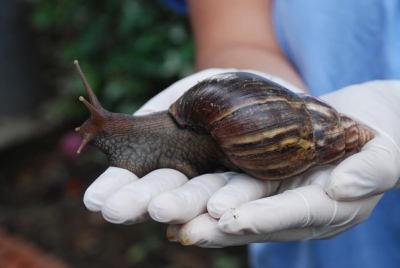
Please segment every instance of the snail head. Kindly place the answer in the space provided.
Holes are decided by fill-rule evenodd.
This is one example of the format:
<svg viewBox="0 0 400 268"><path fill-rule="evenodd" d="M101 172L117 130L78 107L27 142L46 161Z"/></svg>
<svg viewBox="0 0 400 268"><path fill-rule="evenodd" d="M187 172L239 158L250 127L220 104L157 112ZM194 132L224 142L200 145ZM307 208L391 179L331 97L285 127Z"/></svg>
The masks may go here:
<svg viewBox="0 0 400 268"><path fill-rule="evenodd" d="M87 108L91 114L90 118L83 123L82 126L76 128L75 130L79 132L82 138L82 142L77 152L79 154L85 145L93 141L101 130L105 129L110 118L114 115L103 108L97 98L87 80L81 69L77 60L75 60L74 63L75 64L82 81L84 85L89 98L89 102L82 96L79 97L79 99Z"/></svg>

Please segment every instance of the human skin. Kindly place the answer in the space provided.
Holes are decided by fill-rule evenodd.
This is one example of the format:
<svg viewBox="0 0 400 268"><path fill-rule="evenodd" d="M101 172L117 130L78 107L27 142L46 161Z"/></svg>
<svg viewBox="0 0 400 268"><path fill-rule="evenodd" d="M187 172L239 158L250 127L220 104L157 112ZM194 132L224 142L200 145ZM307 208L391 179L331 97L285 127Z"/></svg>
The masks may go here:
<svg viewBox="0 0 400 268"><path fill-rule="evenodd" d="M272 15L272 0L252 0L251 2L239 0L233 0L228 2L220 0L204 0L200 1L192 0L187 1L189 9L191 23L196 45L196 67L198 71L210 68L226 68L249 69L266 73L280 77L293 84L302 90L307 91L304 83L295 69L290 63L280 48L273 29Z"/></svg>

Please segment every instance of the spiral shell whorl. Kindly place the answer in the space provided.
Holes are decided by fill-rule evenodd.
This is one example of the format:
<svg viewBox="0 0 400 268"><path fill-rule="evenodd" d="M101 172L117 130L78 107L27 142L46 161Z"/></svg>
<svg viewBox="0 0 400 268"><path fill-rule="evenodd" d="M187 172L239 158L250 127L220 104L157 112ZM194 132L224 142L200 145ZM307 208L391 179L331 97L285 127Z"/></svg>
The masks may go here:
<svg viewBox="0 0 400 268"><path fill-rule="evenodd" d="M348 117L344 115L340 115L341 119L341 123L344 128L345 134L345 148L346 152L354 150L363 146L370 140L374 138L374 134L370 131L367 129L362 127L355 122L355 121Z"/></svg>

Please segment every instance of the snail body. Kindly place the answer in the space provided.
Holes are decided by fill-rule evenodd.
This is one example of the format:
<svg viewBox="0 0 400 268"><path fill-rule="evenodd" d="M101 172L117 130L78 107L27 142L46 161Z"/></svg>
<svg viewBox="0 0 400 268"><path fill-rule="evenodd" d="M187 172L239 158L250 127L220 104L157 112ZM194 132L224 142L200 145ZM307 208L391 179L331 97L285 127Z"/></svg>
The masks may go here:
<svg viewBox="0 0 400 268"><path fill-rule="evenodd" d="M78 129L83 139L79 152L84 145L89 143L97 147L105 153L111 165L127 169L140 177L158 168L173 168L180 171L190 178L206 173L225 170L245 172L259 179L278 180L294 176L303 172L313 166L325 164L341 158L347 152L357 149L373 138L373 134L367 129L356 124L352 119L340 114L333 108L321 100L307 94L296 94L265 78L251 73L239 72L226 73L213 76L200 82L191 88L172 104L169 110L142 116L133 116L108 112L101 106L86 80L77 62L75 63L88 92L90 103L80 97L91 113L91 117Z"/></svg>

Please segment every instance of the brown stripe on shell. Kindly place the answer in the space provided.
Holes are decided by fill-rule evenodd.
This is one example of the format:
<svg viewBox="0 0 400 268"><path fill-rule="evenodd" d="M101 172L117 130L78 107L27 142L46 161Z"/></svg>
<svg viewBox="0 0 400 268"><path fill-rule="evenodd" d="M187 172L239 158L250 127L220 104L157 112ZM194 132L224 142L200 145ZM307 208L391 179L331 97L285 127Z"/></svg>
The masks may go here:
<svg viewBox="0 0 400 268"><path fill-rule="evenodd" d="M241 159L237 159L236 163L243 166L241 168L247 173L258 178L266 178L269 180L278 180L300 174L315 164L315 152L311 150L304 151L301 152L300 148L288 148L277 154L276 152L273 154L269 154L270 158L266 157L268 154L250 156L242 162Z"/></svg>
<svg viewBox="0 0 400 268"><path fill-rule="evenodd" d="M274 141L273 143L272 141L270 145L258 146L258 144L253 145L252 148L246 148L244 151L242 147L238 150L234 150L236 149L234 148L229 149L230 154L235 157L238 156L238 157L243 156L258 154L261 154L269 152L274 152L281 149L297 143L299 143L299 139L294 137L290 137L285 139ZM309 144L307 141L303 142L301 140L302 144ZM236 146L240 146L239 144ZM303 146L306 147L308 146Z"/></svg>
<svg viewBox="0 0 400 268"><path fill-rule="evenodd" d="M275 169L280 168L284 169L286 167L299 160L311 160L311 163L315 153L311 150L302 151L302 146L289 146L291 147L286 147L279 150L279 154L276 154L276 152L267 152L260 154L247 155L238 157L235 157L237 163L240 163L242 168L244 167L250 169L268 170L271 168Z"/></svg>
<svg viewBox="0 0 400 268"><path fill-rule="evenodd" d="M266 105L256 105L245 107L238 112L226 117L223 119L212 124L209 129L211 133L223 147L230 147L227 145L237 143L241 144L245 143L254 142L258 140L272 139L281 134L294 131L296 135L299 129L304 128L304 126L306 119L302 118L307 115L303 113L303 117L299 117L299 113L301 113L302 109L296 110L290 108L286 102L277 102Z"/></svg>

